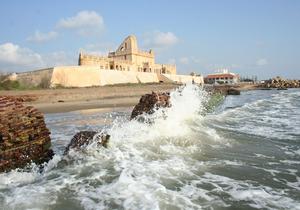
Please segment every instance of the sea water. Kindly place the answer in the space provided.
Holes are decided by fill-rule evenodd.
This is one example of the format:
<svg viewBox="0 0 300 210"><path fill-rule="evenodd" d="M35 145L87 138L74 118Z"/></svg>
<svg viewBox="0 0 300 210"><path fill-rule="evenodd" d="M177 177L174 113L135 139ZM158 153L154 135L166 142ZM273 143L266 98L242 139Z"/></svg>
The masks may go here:
<svg viewBox="0 0 300 210"><path fill-rule="evenodd" d="M211 111L206 110L210 95L195 85L188 85L171 93L172 107L158 110L152 116L143 116L148 119L147 123L129 119L132 108L126 108L102 110L87 110L58 114L46 114L46 124L51 131L52 145L56 154L41 172L35 164L26 170L17 170L0 174L0 205L1 209L129 209L276 209L300 209L300 89L282 90L261 90L242 92L240 96L228 96ZM74 134L83 130L94 130L108 132L111 136L108 148L99 147L93 142L81 151L71 151L67 156L63 156L64 149Z"/></svg>

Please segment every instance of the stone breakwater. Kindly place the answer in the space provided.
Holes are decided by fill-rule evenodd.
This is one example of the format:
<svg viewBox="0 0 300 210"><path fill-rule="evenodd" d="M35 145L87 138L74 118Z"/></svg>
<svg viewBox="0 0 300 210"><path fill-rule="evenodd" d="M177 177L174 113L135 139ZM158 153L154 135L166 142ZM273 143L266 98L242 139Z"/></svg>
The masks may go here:
<svg viewBox="0 0 300 210"><path fill-rule="evenodd" d="M50 133L47 127L46 127L43 114L33 107L31 106L26 106L21 102L27 101L19 98L0 96L0 172L6 171L17 168L23 167L32 162L39 164L51 159L53 155L53 151L49 148L51 147Z"/></svg>
<svg viewBox="0 0 300 210"><path fill-rule="evenodd" d="M300 88L300 80L290 80L279 77L275 77L275 78L268 80L264 83L263 87L268 88L277 88L281 89L288 88Z"/></svg>

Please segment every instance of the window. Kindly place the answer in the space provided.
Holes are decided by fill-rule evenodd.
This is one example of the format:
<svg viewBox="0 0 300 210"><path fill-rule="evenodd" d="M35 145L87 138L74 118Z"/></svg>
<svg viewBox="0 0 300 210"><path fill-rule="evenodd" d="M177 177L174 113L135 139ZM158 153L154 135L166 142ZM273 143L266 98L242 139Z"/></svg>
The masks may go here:
<svg viewBox="0 0 300 210"><path fill-rule="evenodd" d="M124 55L124 59L126 60L126 55Z"/></svg>
<svg viewBox="0 0 300 210"><path fill-rule="evenodd" d="M125 43L125 51L127 48L127 43ZM125 59L126 61L126 58Z"/></svg>

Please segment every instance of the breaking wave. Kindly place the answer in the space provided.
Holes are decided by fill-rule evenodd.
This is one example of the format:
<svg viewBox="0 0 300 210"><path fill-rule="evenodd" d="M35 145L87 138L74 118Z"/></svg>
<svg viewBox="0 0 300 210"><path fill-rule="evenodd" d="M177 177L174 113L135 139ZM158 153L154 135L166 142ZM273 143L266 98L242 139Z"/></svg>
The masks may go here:
<svg viewBox="0 0 300 210"><path fill-rule="evenodd" d="M46 166L42 173L36 165L29 171L15 170L5 174L0 174L0 204L5 209L203 209L237 208L298 209L300 205L299 192L300 175L297 169L300 164L298 129L290 123L299 124L299 92L280 93L275 91L269 99L264 98L266 93L257 91L243 93L240 97L227 97L222 105L211 113L206 113L206 105L209 99L208 93L194 85L188 85L171 93L171 107L157 110L153 115L144 116L152 123L143 123L135 120L129 121L129 110L119 110L108 113L85 113L77 112L47 115L47 124L51 129L54 149L57 154ZM63 149L76 132L88 128L98 129L111 135L108 149L99 147L94 143L90 144L83 152L71 151L67 157L62 157ZM292 112L297 119L285 119ZM275 118L282 119L281 123L289 125L284 128ZM260 128L271 129L270 133L260 131ZM94 121L110 123L87 124ZM272 125L265 122L271 119Z"/></svg>

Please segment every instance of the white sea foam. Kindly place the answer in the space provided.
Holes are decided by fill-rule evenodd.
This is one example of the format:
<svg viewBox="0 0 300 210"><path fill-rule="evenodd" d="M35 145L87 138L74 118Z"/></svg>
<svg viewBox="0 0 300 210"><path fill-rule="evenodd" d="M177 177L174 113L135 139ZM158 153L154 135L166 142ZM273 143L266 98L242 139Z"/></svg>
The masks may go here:
<svg viewBox="0 0 300 210"><path fill-rule="evenodd" d="M278 191L266 186L254 186L253 184L243 181L234 180L227 177L217 175L208 173L203 176L206 182L213 182L217 187L211 191L223 192L230 195L230 199L240 201L248 202L251 207L258 208L272 209L277 208L300 209L300 203L296 202L292 199L286 196L285 190Z"/></svg>
<svg viewBox="0 0 300 210"><path fill-rule="evenodd" d="M255 208L276 209L299 209L299 200L289 195L289 191L268 187L256 180L243 180L249 174L241 174L242 180L230 178L216 173L222 173L222 167L233 172L254 163L251 159L261 161L266 165L275 163L271 169L251 166L269 175L278 176L283 171L278 165L291 166L284 171L295 177L298 171L294 167L299 165L296 159L280 162L274 154L266 155L261 151L247 157L243 152L248 150L248 146L242 151L235 150L235 144L230 144L230 135L225 137L221 134L228 130L223 124L224 131L217 130L214 126L208 127L209 123L228 123L235 128L240 128L235 124L243 122L245 127L254 129L255 122L253 109L258 112L266 103L265 99L229 110L225 110L225 114L204 116L200 114L205 110L203 105L207 98L207 93L194 85L188 85L184 88L171 93L171 99L172 107L159 110L152 115L146 116L152 123L142 123L135 120L131 121L124 117L118 117L112 113L113 122L110 126L102 129L111 135L108 148L98 147L96 143L92 143L82 152L71 150L68 156L64 157L57 155L45 166L45 170L41 173L35 169L30 172L15 171L0 175L0 204L6 209L63 209L70 204L79 208L90 209L174 209L229 208L233 204L241 203ZM65 146L72 135L78 130L86 127L77 122L77 128L71 121L82 120L78 112L64 116L63 123L59 123L59 116L55 116L55 120L50 119L49 123L65 132L65 136L54 132L55 148L62 154L60 150L61 145ZM290 181L286 182L286 186L290 189L299 189L299 178L296 182ZM253 124L249 127L245 123L247 119ZM90 117L94 124L95 119ZM268 162L270 159L275 162ZM76 115L73 120L72 115Z"/></svg>
<svg viewBox="0 0 300 210"><path fill-rule="evenodd" d="M213 122L217 122L216 127L225 128L234 131L238 131L249 134L256 134L254 135L270 138L283 139L298 140L300 137L300 116L299 105L296 101L297 99L294 95L298 95L299 93L290 92L288 93L278 93L274 94L270 97L266 98L247 101L250 97L256 98L252 96L240 99L247 102L233 109L226 109L226 106L231 106L230 103L224 105L225 111L211 116Z"/></svg>

